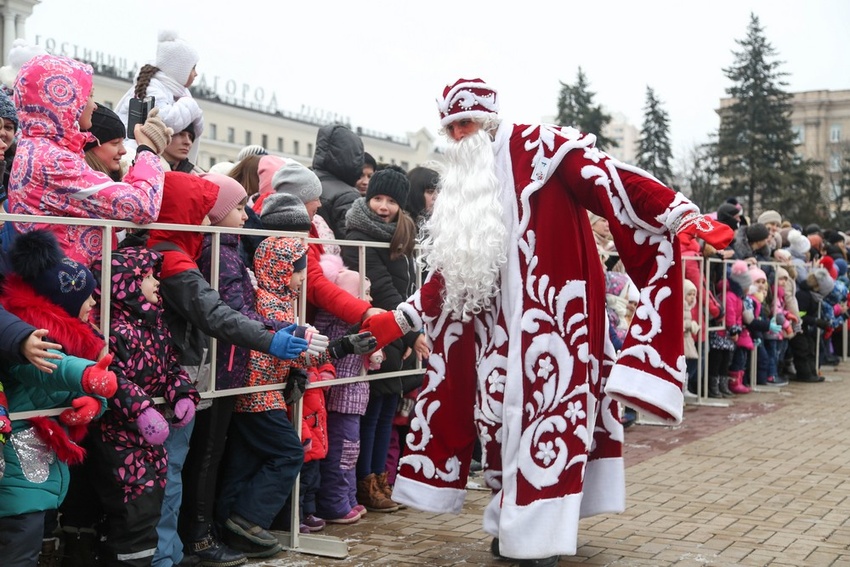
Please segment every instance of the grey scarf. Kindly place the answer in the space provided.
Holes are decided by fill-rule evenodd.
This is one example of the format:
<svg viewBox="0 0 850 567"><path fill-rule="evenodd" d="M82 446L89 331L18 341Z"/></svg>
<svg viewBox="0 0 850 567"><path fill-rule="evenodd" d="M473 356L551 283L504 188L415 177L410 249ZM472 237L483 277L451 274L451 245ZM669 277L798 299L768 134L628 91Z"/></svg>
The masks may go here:
<svg viewBox="0 0 850 567"><path fill-rule="evenodd" d="M397 222L388 223L370 209L366 201L365 197L360 197L352 203L352 205L346 214L346 230L356 230L364 233L376 241L385 242L390 242L396 230Z"/></svg>

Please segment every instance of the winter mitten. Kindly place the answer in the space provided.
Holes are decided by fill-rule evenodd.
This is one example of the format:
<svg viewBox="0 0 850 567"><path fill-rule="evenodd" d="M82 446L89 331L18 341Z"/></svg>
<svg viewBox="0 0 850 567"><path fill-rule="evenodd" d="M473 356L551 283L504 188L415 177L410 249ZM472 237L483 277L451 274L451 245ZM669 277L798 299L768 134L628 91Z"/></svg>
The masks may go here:
<svg viewBox="0 0 850 567"><path fill-rule="evenodd" d="M370 318L366 319L361 327L361 332L370 332L375 337L378 348L382 348L403 336L413 328L413 322L405 311L397 309L369 317Z"/></svg>
<svg viewBox="0 0 850 567"><path fill-rule="evenodd" d="M332 380L336 378L336 370L332 363L326 363L317 369L318 381Z"/></svg>
<svg viewBox="0 0 850 567"><path fill-rule="evenodd" d="M169 428L168 423L159 411L153 407L148 407L140 413L136 419L136 423L139 431L143 438L151 445L163 445L169 434Z"/></svg>
<svg viewBox="0 0 850 567"><path fill-rule="evenodd" d="M0 385L0 445L4 444L12 429L11 422L8 410L8 402L2 389L2 385ZM0 452L2 452L1 448Z"/></svg>
<svg viewBox="0 0 850 567"><path fill-rule="evenodd" d="M778 334L782 331L782 326L775 320L777 319L771 319L769 326L769 331L774 334Z"/></svg>
<svg viewBox="0 0 850 567"><path fill-rule="evenodd" d="M147 145L153 149L159 156L170 143L173 135L173 130L167 126L162 119L158 117L159 108L155 108L150 111L144 124L139 126L138 131L135 135L137 142L141 145ZM143 136L140 140L139 133Z"/></svg>
<svg viewBox="0 0 850 567"><path fill-rule="evenodd" d="M839 304L835 304L833 307L833 313L835 317L837 317L841 316L844 312L844 308Z"/></svg>
<svg viewBox="0 0 850 567"><path fill-rule="evenodd" d="M319 333L314 327L308 326L298 326L293 333L293 336L305 339L308 343L307 353L310 355L315 356L324 352L328 347L329 341L328 337Z"/></svg>
<svg viewBox="0 0 850 567"><path fill-rule="evenodd" d="M117 379L115 374L107 369L113 360L112 354L108 354L95 364L85 369L82 376L82 384L83 390L87 393L109 398L113 396L117 389Z"/></svg>
<svg viewBox="0 0 850 567"><path fill-rule="evenodd" d="M101 402L96 398L89 396L81 396L71 401L72 408L64 410L58 418L67 426L81 426L90 423L99 413L101 409Z"/></svg>
<svg viewBox="0 0 850 567"><path fill-rule="evenodd" d="M283 391L284 398L287 405L292 405L298 402L302 397L306 389L308 382L308 378L306 374L302 369L296 368L290 368L285 387Z"/></svg>
<svg viewBox="0 0 850 567"><path fill-rule="evenodd" d="M776 313L775 318L774 316L776 323L777 323L781 326L785 325L786 321L786 317L783 313L779 312L780 313Z"/></svg>
<svg viewBox="0 0 850 567"><path fill-rule="evenodd" d="M172 425L177 428L183 427L190 423L195 414L196 407L194 402L190 398L184 397L177 401L174 407L174 417L172 421Z"/></svg>
<svg viewBox="0 0 850 567"><path fill-rule="evenodd" d="M294 324L279 330L275 333L268 353L280 359L293 359L297 357L308 348L308 343L305 339L293 336L298 326Z"/></svg>
<svg viewBox="0 0 850 567"><path fill-rule="evenodd" d="M331 342L328 348L328 352L332 358L338 359L351 354L362 355L374 350L377 345L377 341L373 335L369 332L360 332L362 333L347 335L342 337Z"/></svg>
<svg viewBox="0 0 850 567"><path fill-rule="evenodd" d="M829 329L830 327L829 321L825 319L818 319L815 321L815 325L819 328L823 330Z"/></svg>
<svg viewBox="0 0 850 567"><path fill-rule="evenodd" d="M708 217L695 212L691 212L680 219L678 225L675 230L677 234L689 234L697 237L708 243L719 251L725 249L734 238L734 231L728 226Z"/></svg>

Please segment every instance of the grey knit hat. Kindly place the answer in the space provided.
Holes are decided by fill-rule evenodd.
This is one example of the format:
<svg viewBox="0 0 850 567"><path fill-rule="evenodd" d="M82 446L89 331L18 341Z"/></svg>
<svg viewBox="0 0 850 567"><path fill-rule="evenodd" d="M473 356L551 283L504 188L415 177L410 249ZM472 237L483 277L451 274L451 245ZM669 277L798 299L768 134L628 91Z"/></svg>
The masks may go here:
<svg viewBox="0 0 850 567"><path fill-rule="evenodd" d="M810 274L817 284L819 294L826 296L834 290L835 282L832 278L827 270L819 267L813 270Z"/></svg>
<svg viewBox="0 0 850 567"><path fill-rule="evenodd" d="M2 89L0 89L0 118L10 119L14 123L16 131L18 127L18 119L15 107L9 95Z"/></svg>
<svg viewBox="0 0 850 567"><path fill-rule="evenodd" d="M306 208L299 198L287 193L271 193L263 200L260 219L264 229L299 232L309 231L311 227L311 222Z"/></svg>
<svg viewBox="0 0 850 567"><path fill-rule="evenodd" d="M276 171L272 179L272 186L277 193L283 193L292 195L298 197L302 203L306 203L317 200L321 197L322 191L321 183L315 173L297 161L291 160L286 160L286 163Z"/></svg>

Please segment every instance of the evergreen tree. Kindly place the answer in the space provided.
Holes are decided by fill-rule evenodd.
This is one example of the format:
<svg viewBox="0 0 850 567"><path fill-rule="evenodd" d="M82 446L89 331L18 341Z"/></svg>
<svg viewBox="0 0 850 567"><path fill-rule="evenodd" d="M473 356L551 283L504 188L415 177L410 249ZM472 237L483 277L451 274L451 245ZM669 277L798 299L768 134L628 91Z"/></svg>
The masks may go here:
<svg viewBox="0 0 850 567"><path fill-rule="evenodd" d="M704 212L715 211L726 200L717 173L718 169L714 143L708 143L694 146L689 152L683 163L680 178L683 189L692 201Z"/></svg>
<svg viewBox="0 0 850 567"><path fill-rule="evenodd" d="M646 104L644 108L644 119L638 143L636 165L650 173L664 183L669 185L673 183L673 177L671 165L672 154L669 136L669 115L662 107L652 88L647 86Z"/></svg>
<svg viewBox="0 0 850 567"><path fill-rule="evenodd" d="M752 13L746 39L736 41L743 50L733 53L736 59L731 67L724 69L724 74L734 83L727 91L731 98L730 104L719 112L721 120L716 149L720 167L720 173L729 195L746 199L747 214L752 219L756 210L781 209L781 203L788 202L794 189L799 188L801 183L807 187L810 180L801 175L809 164L795 162L795 137L790 120L792 95L782 89L788 84L782 79L786 74L779 70L781 63L775 59L776 52L766 39L758 18Z"/></svg>
<svg viewBox="0 0 850 567"><path fill-rule="evenodd" d="M561 82L561 88L558 101L558 111L556 122L563 126L572 126L583 132L595 134L597 139L596 146L602 149L609 148L615 148L619 145L615 141L604 136L602 130L611 120L611 116L605 113L600 105L594 106L595 93L589 90L589 84L585 75L579 66L576 82L574 86Z"/></svg>

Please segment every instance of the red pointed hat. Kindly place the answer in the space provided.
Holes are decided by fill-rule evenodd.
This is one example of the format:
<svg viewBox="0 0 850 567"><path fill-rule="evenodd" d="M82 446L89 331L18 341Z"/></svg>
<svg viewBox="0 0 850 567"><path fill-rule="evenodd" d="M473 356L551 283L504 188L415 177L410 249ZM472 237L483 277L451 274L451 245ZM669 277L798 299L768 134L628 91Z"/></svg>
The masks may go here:
<svg viewBox="0 0 850 567"><path fill-rule="evenodd" d="M473 79L459 79L454 84L445 86L442 97L437 101L441 119L441 126L445 126L454 121L465 118L482 118L492 114L497 114L499 110L497 91L488 85L480 78Z"/></svg>

